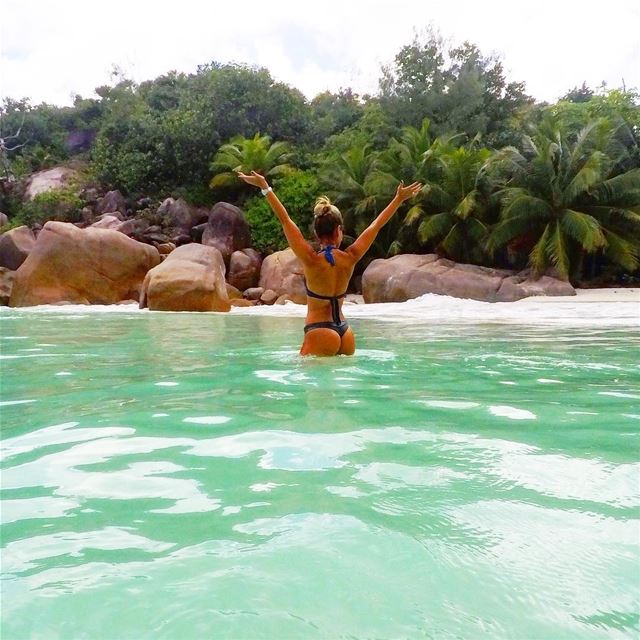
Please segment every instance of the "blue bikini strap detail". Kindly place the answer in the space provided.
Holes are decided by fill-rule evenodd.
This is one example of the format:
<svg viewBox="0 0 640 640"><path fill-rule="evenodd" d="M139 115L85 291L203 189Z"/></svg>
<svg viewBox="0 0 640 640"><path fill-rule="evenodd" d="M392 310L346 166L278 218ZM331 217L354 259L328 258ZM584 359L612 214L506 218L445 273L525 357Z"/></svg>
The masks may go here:
<svg viewBox="0 0 640 640"><path fill-rule="evenodd" d="M327 261L331 266L335 266L335 260L332 251L335 247L333 245L329 245L325 247L320 251L325 254L324 255Z"/></svg>

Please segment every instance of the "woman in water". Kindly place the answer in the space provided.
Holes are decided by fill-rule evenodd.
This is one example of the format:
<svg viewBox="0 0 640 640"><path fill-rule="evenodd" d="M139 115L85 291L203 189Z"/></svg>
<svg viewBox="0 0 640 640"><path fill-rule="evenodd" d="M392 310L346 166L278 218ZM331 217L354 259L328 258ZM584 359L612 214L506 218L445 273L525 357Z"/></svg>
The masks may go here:
<svg viewBox="0 0 640 640"><path fill-rule="evenodd" d="M352 355L355 350L355 338L342 313L342 302L355 266L371 246L380 230L391 218L404 201L416 195L423 185L416 182L406 187L401 181L394 197L388 205L378 216L345 251L339 249L343 236L343 221L340 211L324 197L318 199L315 206L313 228L322 249L318 252L305 239L264 177L253 171L249 174L238 173L239 177L247 183L260 188L281 224L288 243L303 265L307 290L307 311L304 340L300 351L301 355L331 356L339 354Z"/></svg>

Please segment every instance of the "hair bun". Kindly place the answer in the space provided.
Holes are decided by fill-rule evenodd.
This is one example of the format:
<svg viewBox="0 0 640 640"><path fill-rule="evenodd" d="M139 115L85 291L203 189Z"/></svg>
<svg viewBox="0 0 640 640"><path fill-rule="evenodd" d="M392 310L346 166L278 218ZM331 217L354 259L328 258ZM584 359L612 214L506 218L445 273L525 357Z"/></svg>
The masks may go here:
<svg viewBox="0 0 640 640"><path fill-rule="evenodd" d="M314 230L318 238L331 236L337 226L343 226L343 221L342 216L339 210L331 202L327 196L321 196L315 201L314 212Z"/></svg>

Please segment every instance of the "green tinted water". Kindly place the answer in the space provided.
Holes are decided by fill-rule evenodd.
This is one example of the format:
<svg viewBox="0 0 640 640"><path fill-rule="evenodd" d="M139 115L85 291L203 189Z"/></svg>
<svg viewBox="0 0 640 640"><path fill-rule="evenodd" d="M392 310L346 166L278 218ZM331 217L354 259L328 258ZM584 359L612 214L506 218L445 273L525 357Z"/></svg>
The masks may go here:
<svg viewBox="0 0 640 640"><path fill-rule="evenodd" d="M300 359L301 319L194 314L33 312L2 311L2 638L181 638L630 638L639 634L640 553L638 435L640 404L637 333L630 329L528 328L510 325L438 326L354 320L359 349L355 358Z"/></svg>

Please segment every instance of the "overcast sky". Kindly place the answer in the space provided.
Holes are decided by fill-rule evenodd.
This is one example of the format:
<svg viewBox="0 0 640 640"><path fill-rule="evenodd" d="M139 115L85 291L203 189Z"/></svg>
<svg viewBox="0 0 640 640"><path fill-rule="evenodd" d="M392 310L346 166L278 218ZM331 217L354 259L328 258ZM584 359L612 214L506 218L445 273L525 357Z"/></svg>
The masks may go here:
<svg viewBox="0 0 640 640"><path fill-rule="evenodd" d="M478 45L484 54L500 54L509 80L525 81L527 92L539 100L553 101L584 80L592 89L604 81L611 87L640 88L640 2L636 0L322 0L225 1L221 0L2 0L0 19L0 96L16 98L29 97L33 103L71 104L71 95L93 96L94 87L110 83L114 64L136 82L152 79L170 70L194 72L199 64L212 61L245 63L267 67L275 79L300 89L309 99L321 91L350 87L360 93L375 93L381 65L391 62L399 49L430 25L454 45L468 40Z"/></svg>

